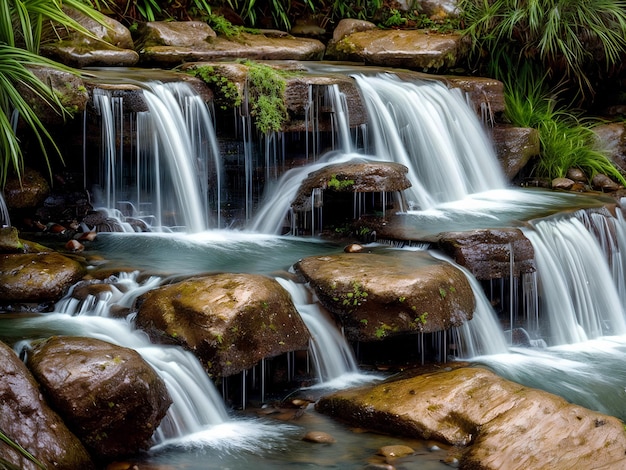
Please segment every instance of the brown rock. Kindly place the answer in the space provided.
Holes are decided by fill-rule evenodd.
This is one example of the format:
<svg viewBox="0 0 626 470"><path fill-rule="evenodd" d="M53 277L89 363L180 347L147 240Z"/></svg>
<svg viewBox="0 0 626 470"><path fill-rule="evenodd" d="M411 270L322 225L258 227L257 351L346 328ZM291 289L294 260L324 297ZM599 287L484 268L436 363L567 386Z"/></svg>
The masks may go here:
<svg viewBox="0 0 626 470"><path fill-rule="evenodd" d="M531 158L539 155L540 151L539 133L536 129L528 128L507 127L497 126L492 129L492 140L496 149L497 156L507 178L511 180L524 168Z"/></svg>
<svg viewBox="0 0 626 470"><path fill-rule="evenodd" d="M304 441L316 443L331 444L337 441L329 434L325 432L319 431L311 431L307 432L303 438Z"/></svg>
<svg viewBox="0 0 626 470"><path fill-rule="evenodd" d="M445 75L445 83L451 88L458 88L462 90L466 93L478 116L483 119L493 122L505 109L504 86L502 82L491 78L483 77L459 76L453 76Z"/></svg>
<svg viewBox="0 0 626 470"><path fill-rule="evenodd" d="M622 122L615 122L594 126L593 131L596 135L599 142L603 149L607 152L608 156L615 165L623 171L626 171L626 123Z"/></svg>
<svg viewBox="0 0 626 470"><path fill-rule="evenodd" d="M610 192L618 190L621 186L605 174L596 174L592 179L591 184L593 188L605 192Z"/></svg>
<svg viewBox="0 0 626 470"><path fill-rule="evenodd" d="M63 421L48 405L43 399L36 381L23 363L10 347L0 342L0 404L0 429L5 435L31 453L47 468L71 470L76 469L91 469L95 468L88 453L75 435L71 433ZM29 470L40 470L37 466L4 443L0 442L0 456L20 469Z"/></svg>
<svg viewBox="0 0 626 470"><path fill-rule="evenodd" d="M583 183L587 183L588 179L586 175L581 169L577 168L569 168L567 172L566 177L576 182Z"/></svg>
<svg viewBox="0 0 626 470"><path fill-rule="evenodd" d="M33 254L8 254L0 255L0 300L5 301L40 302L57 300L76 282L84 275L84 268L79 262L57 253L37 253Z"/></svg>
<svg viewBox="0 0 626 470"><path fill-rule="evenodd" d="M19 238L19 234L18 230L14 227L0 227L0 252L5 253L20 253L24 251L24 245Z"/></svg>
<svg viewBox="0 0 626 470"><path fill-rule="evenodd" d="M41 205L50 192L50 187L47 180L37 171L32 169L26 168L20 178L15 177L7 179L4 189L4 196L5 202L9 210L22 209L34 209Z"/></svg>
<svg viewBox="0 0 626 470"><path fill-rule="evenodd" d="M410 187L411 183L406 176L408 170L404 165L390 162L352 162L348 163L331 164L309 174L302 182L297 194L292 203L294 211L312 211L312 194L314 189L320 189L329 191L354 193L361 192L386 192L401 191ZM323 205L323 200L318 199L315 204Z"/></svg>
<svg viewBox="0 0 626 470"><path fill-rule="evenodd" d="M346 254L305 258L294 266L311 284L323 305L330 311L338 316L345 329L346 336L351 340L367 341L378 340L397 333L434 332L457 326L472 318L475 305L474 294L464 274L448 263L436 260L424 252L405 252L389 251L384 254L368 253Z"/></svg>
<svg viewBox="0 0 626 470"><path fill-rule="evenodd" d="M252 274L218 274L194 278L153 290L142 296L138 301L137 326L146 330L157 341L172 341L173 338L191 350L199 357L210 373L219 376L228 376L252 367L264 358L271 357L291 351L307 349L310 335L295 308L288 293L274 279Z"/></svg>
<svg viewBox="0 0 626 470"><path fill-rule="evenodd" d="M559 397L505 380L482 368L460 368L336 393L321 399L316 406L318 410L353 424L388 433L439 440L467 448L460 460L460 468L490 470L565 470L589 468L626 468L626 434L622 423L617 419L570 404Z"/></svg>
<svg viewBox="0 0 626 470"><path fill-rule="evenodd" d="M460 34L443 34L428 32L421 30L386 30L377 29L353 33L328 46L327 55L333 59L360 62L364 62L369 65L374 65L436 71L442 69L454 67L459 60L467 53L468 46Z"/></svg>
<svg viewBox="0 0 626 470"><path fill-rule="evenodd" d="M552 189L561 190L571 190L575 183L574 181L568 178L554 178L551 183L551 185Z"/></svg>
<svg viewBox="0 0 626 470"><path fill-rule="evenodd" d="M388 458L398 458L414 454L415 450L409 446L401 445L388 445L390 446L385 446L378 450L378 454Z"/></svg>
<svg viewBox="0 0 626 470"><path fill-rule="evenodd" d="M94 455L107 458L127 455L149 447L151 437L170 405L171 401L164 382L136 351L91 338L67 337L53 337L35 346L28 359L28 366L39 381L46 396L71 429L77 434Z"/></svg>
<svg viewBox="0 0 626 470"><path fill-rule="evenodd" d="M486 280L510 277L511 267L516 278L522 274L535 272L536 268L534 262L534 250L530 242L519 229L487 229L464 232L447 232L440 235L439 240L439 247L450 256L457 263L465 267L479 280ZM511 258L511 248L514 252ZM510 266L513 259L513 267Z"/></svg>
<svg viewBox="0 0 626 470"><path fill-rule="evenodd" d="M335 42L342 40L345 37L357 32L369 31L377 28L375 24L368 21L356 19L346 18L339 21L339 22L333 31L333 36L332 40Z"/></svg>

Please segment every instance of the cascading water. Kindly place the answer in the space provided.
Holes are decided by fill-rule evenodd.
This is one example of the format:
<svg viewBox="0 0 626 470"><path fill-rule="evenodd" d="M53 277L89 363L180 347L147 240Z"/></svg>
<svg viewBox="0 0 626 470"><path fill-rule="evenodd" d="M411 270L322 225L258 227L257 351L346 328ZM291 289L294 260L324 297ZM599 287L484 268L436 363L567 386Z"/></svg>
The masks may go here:
<svg viewBox="0 0 626 470"><path fill-rule="evenodd" d="M374 379L373 375L365 375L360 373L351 348L338 329L322 311L320 305L305 286L283 278L276 278L283 288L289 292L296 308L311 334L312 338L309 349L316 371L315 375L321 382L320 386L329 387L336 385L342 388Z"/></svg>
<svg viewBox="0 0 626 470"><path fill-rule="evenodd" d="M95 188L96 202L120 215L143 220L153 230L160 230L166 227L191 232L197 232L208 229L212 202L219 208L221 193L221 167L212 120L207 106L202 99L184 82L166 83L152 81L142 85L142 95L148 110L135 113L136 120L127 123L123 99L106 90L95 88L93 95L94 107L101 117L102 151L99 187ZM128 138L134 141L130 149L125 148L124 143ZM218 209L215 224L220 225ZM213 181L213 186L209 187L209 181Z"/></svg>

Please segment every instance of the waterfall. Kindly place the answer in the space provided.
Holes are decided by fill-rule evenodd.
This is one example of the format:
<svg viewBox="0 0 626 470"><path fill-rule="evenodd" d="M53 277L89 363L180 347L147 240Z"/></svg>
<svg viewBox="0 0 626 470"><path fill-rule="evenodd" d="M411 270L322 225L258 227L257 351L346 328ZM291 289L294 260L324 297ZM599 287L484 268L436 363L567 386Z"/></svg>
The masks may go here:
<svg viewBox="0 0 626 470"><path fill-rule="evenodd" d="M3 227L9 227L11 226L10 219L8 211L2 192L0 190L0 228Z"/></svg>
<svg viewBox="0 0 626 470"><path fill-rule="evenodd" d="M435 258L446 261L462 271L466 277L473 291L476 305L472 320L464 322L457 330L458 347L463 357L474 357L482 355L502 354L508 352L508 345L494 311L481 286L473 275L465 268L439 252L433 250L428 252Z"/></svg>
<svg viewBox="0 0 626 470"><path fill-rule="evenodd" d="M605 254L596 238L578 218L573 217L545 219L533 223L533 230L524 231L535 249L535 260L537 265L540 300L540 311L549 321L549 344L566 344L579 342L611 334L616 335L626 334L626 322L624 318L624 310Z"/></svg>
<svg viewBox="0 0 626 470"><path fill-rule="evenodd" d="M296 308L311 334L312 338L309 350L316 370L316 377L323 382L327 382L348 374L358 374L358 368L352 350L337 328L321 309L316 299L310 299L310 293L305 285L282 278L275 279L289 292Z"/></svg>
<svg viewBox="0 0 626 470"><path fill-rule="evenodd" d="M96 202L125 216L140 219L156 230L164 228L183 229L190 232L202 231L209 227L209 206L212 201L219 209L221 189L221 165L212 120L207 106L197 94L184 82L164 83L153 81L142 84L142 95L148 109L135 114L135 120L127 122L122 97L112 95L111 91L95 88L93 95L94 106L101 119L101 166L98 185L94 190ZM209 188L210 179L215 179L215 188ZM127 148L124 143L127 139L132 141L131 147ZM217 210L217 225L221 222Z"/></svg>
<svg viewBox="0 0 626 470"><path fill-rule="evenodd" d="M409 169L408 177L413 186L408 191L411 205L427 210L440 203L459 200L472 194L505 187L505 178L492 146L479 120L458 89L450 89L438 81L406 82L391 74L383 74L375 76L354 75L369 113L368 131L374 155L381 160L401 163Z"/></svg>
<svg viewBox="0 0 626 470"><path fill-rule="evenodd" d="M229 420L222 398L195 356L191 353L180 348L171 346L153 345L145 333L134 328L131 319L119 319L109 318L109 309L117 307L129 307L138 296L142 293L155 287L159 280L155 277L148 278L143 284L137 282L137 273L109 277L111 289L96 296L87 296L82 301L70 300L71 294L59 302L56 313L43 316L30 318L20 325L21 329L51 330L69 334L91 337L136 350L163 380L173 401L154 436L156 444L162 444L170 440L175 440L187 435L200 432L212 426L223 424Z"/></svg>

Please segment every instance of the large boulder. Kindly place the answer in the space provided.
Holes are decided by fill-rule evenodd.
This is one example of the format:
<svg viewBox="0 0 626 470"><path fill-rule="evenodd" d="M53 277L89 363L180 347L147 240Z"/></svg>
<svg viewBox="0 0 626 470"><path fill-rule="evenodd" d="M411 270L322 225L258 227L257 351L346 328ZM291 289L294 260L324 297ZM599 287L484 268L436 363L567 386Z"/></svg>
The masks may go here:
<svg viewBox="0 0 626 470"><path fill-rule="evenodd" d="M466 276L459 270L448 263L434 259L426 252L390 251L383 253L346 253L328 256L311 257L300 260L294 267L302 274L314 289L321 303L330 311L339 317L349 340L368 341L379 340L394 334L423 332L427 333L439 331L460 325L472 318L475 306L475 297Z"/></svg>
<svg viewBox="0 0 626 470"><path fill-rule="evenodd" d="M390 162L369 162L353 161L345 163L330 164L309 174L302 182L292 203L292 207L297 211L310 211L312 207L312 194L314 189L342 192L356 193L369 192L400 192L412 186L407 177L408 169L402 164ZM323 206L323 200L318 200L319 204Z"/></svg>
<svg viewBox="0 0 626 470"><path fill-rule="evenodd" d="M9 177L3 190L5 203L10 212L21 212L29 211L34 212L36 208L42 204L50 192L50 186L47 179L36 170L26 167L20 177L15 176Z"/></svg>
<svg viewBox="0 0 626 470"><path fill-rule="evenodd" d="M453 258L455 262L465 267L479 280L489 280L510 277L512 272L514 277L534 272L536 268L534 260L534 250L531 243L519 229L507 228L503 229L493 229L475 230L464 232L447 232L440 235L439 242L439 247Z"/></svg>
<svg viewBox="0 0 626 470"><path fill-rule="evenodd" d="M55 301L61 298L73 284L79 280L85 272L82 263L55 252L49 253L12 254L0 254L0 302L40 302Z"/></svg>
<svg viewBox="0 0 626 470"><path fill-rule="evenodd" d="M136 351L91 338L71 337L53 337L35 346L28 358L28 365L40 384L50 403L94 456L112 458L135 453L150 446L152 436L171 403L165 384L152 368Z"/></svg>
<svg viewBox="0 0 626 470"><path fill-rule="evenodd" d="M78 439L67 427L63 421L49 406L44 400L33 376L11 348L0 342L0 429L3 434L26 450L47 468L64 470L90 469L95 468L87 451ZM11 447L0 441L0 456L5 460L23 470L40 470L38 466Z"/></svg>
<svg viewBox="0 0 626 470"><path fill-rule="evenodd" d="M435 71L453 68L466 54L468 50L468 45L461 35L456 33L444 34L421 30L393 30L372 29L365 31L357 31L347 35L337 41L330 41L327 50L327 57L337 60L359 62L371 65L406 68L425 71Z"/></svg>
<svg viewBox="0 0 626 470"><path fill-rule="evenodd" d="M224 273L193 278L181 282L152 290L138 299L137 326L147 331L155 341L176 341L194 352L212 375L228 376L253 367L262 359L293 351L307 349L310 334L295 308L289 295L276 280L264 276L251 274L228 274Z"/></svg>
<svg viewBox="0 0 626 470"><path fill-rule="evenodd" d="M437 372L352 390L339 392L323 398L317 404L317 409L354 425L388 433L439 440L455 446L451 450L460 461L459 468L489 470L562 470L596 468L626 468L626 434L623 423L617 419L569 403L560 397L506 380L483 368L460 368L455 370Z"/></svg>

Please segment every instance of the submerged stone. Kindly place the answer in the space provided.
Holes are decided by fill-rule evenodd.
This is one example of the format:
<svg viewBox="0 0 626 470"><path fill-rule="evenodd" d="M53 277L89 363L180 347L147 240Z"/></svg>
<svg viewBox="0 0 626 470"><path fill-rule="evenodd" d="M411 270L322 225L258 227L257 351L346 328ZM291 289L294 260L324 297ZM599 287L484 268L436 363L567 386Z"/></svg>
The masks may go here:
<svg viewBox="0 0 626 470"><path fill-rule="evenodd" d="M253 367L262 359L276 356L287 352L307 349L310 336L308 330L296 310L289 295L276 280L264 276L252 274L229 274L225 273L193 278L153 290L138 298L137 326L145 330L157 341L179 343L191 350L201 361L210 374L218 376L228 376Z"/></svg>
<svg viewBox="0 0 626 470"><path fill-rule="evenodd" d="M294 266L310 283L323 305L340 319L349 340L362 341L380 340L395 334L442 331L453 326L459 326L472 318L475 306L474 294L464 274L448 263L436 260L424 252L390 251L384 254L368 253L345 253L336 255L304 258Z"/></svg>

